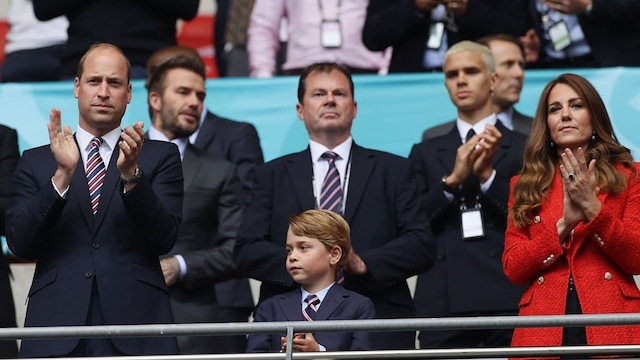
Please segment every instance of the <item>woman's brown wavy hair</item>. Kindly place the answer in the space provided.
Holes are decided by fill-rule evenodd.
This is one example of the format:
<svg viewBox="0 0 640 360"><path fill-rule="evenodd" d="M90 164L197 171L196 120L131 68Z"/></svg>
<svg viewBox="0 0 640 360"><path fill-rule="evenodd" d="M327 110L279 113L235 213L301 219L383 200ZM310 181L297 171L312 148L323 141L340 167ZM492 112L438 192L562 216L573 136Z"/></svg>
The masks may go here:
<svg viewBox="0 0 640 360"><path fill-rule="evenodd" d="M580 75L565 73L549 82L541 94L531 131L525 147L523 165L518 179L513 190L514 194L514 201L511 213L512 219L517 227L522 228L531 223L531 215L538 211L549 192L559 158L556 147L552 143L550 132L547 124L548 110L548 100L551 90L558 84L566 84L576 91L584 103L591 116L591 122L594 132L594 136L589 144L585 154L588 163L592 159L596 159L596 165L597 177L601 191L608 191L614 193L622 192L627 186L626 176L616 169L616 165L620 164L630 169L635 176L637 175L630 150L619 143L615 135L610 118L601 97L591 83Z"/></svg>

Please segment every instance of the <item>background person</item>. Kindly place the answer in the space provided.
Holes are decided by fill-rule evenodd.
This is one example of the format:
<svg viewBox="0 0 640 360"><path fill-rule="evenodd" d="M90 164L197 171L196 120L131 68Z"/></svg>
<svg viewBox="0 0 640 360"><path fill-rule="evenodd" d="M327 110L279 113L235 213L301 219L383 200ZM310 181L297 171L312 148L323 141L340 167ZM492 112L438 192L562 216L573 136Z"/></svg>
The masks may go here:
<svg viewBox="0 0 640 360"><path fill-rule="evenodd" d="M640 186L638 179L638 164L634 162L630 151L618 142L605 106L595 88L586 79L574 74L562 74L547 85L541 94L531 134L526 147L521 175L513 179L509 203L509 214L504 253L502 258L505 274L516 284L528 284L520 302L520 315L541 315L635 313L640 312L640 292L634 283L633 274L640 274L640 231L637 225L640 220ZM608 326L538 328L515 329L512 346L600 345L637 344L640 340L640 326Z"/></svg>

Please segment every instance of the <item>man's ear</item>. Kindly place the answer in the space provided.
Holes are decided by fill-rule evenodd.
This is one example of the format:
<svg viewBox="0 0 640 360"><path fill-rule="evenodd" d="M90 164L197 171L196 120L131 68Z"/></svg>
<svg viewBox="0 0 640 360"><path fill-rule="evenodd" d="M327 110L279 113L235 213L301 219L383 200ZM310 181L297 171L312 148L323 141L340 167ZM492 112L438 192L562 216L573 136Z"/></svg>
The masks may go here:
<svg viewBox="0 0 640 360"><path fill-rule="evenodd" d="M154 91L150 91L148 95L148 101L149 107L155 111L155 112L159 112L161 108L162 104L162 100L160 94Z"/></svg>

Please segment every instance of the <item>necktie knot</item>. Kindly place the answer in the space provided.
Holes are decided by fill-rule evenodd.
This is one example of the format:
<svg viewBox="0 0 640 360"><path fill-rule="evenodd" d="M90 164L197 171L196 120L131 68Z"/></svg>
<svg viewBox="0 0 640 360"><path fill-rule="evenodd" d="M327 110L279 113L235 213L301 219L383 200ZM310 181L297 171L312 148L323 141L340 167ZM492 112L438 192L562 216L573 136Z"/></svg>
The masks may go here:
<svg viewBox="0 0 640 360"><path fill-rule="evenodd" d="M467 142L473 137L477 134L476 133L472 127L467 133L466 135L465 142Z"/></svg>
<svg viewBox="0 0 640 360"><path fill-rule="evenodd" d="M91 141L91 149L95 148L97 147L98 149L101 145L103 141L104 140L100 137L94 137Z"/></svg>
<svg viewBox="0 0 640 360"><path fill-rule="evenodd" d="M313 294L309 294L304 300L307 305L303 311L303 315L307 321L313 321L316 319L316 315L318 310L318 305L320 304L320 300L318 296Z"/></svg>
<svg viewBox="0 0 640 360"><path fill-rule="evenodd" d="M338 160L339 156L337 153L330 151L325 151L320 157L326 160L330 163L333 163L337 158Z"/></svg>

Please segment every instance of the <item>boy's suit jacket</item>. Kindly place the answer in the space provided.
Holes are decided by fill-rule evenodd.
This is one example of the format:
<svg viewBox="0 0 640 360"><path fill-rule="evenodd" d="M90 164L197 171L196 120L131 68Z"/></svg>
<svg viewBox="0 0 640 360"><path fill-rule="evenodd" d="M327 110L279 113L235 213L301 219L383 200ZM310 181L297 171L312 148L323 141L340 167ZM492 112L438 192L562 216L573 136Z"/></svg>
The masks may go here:
<svg viewBox="0 0 640 360"><path fill-rule="evenodd" d="M66 199L60 197L53 186L51 179L57 166L48 145L25 151L17 166L13 184L14 190L7 216L7 238L11 250L19 257L38 261L30 291L25 326L52 326L85 325L92 296L99 296L105 323L110 324L144 324L173 322L168 292L157 257L170 251L176 240L182 212L183 178L178 148L173 144L146 140L137 161L144 174L142 180L130 191L124 194L117 165L118 149L114 150L102 187L98 213L94 216L91 211L89 194L82 159L78 162ZM140 355L177 353L177 343L174 337L118 337L111 340L123 354ZM41 357L65 355L77 346L78 338L48 340L23 340L20 355L24 357Z"/></svg>
<svg viewBox="0 0 640 360"><path fill-rule="evenodd" d="M334 284L327 293L318 310L316 320L346 320L373 319L375 311L371 300L352 291L346 290L340 285ZM259 322L294 321L305 321L302 312L302 305L301 290L297 289L290 292L277 295L261 303L256 310L254 321ZM371 332L318 332L313 334L319 344L324 346L327 351L368 350L372 348ZM284 332L280 334L251 334L248 339L247 352L278 352L281 348L281 337L287 336Z"/></svg>

